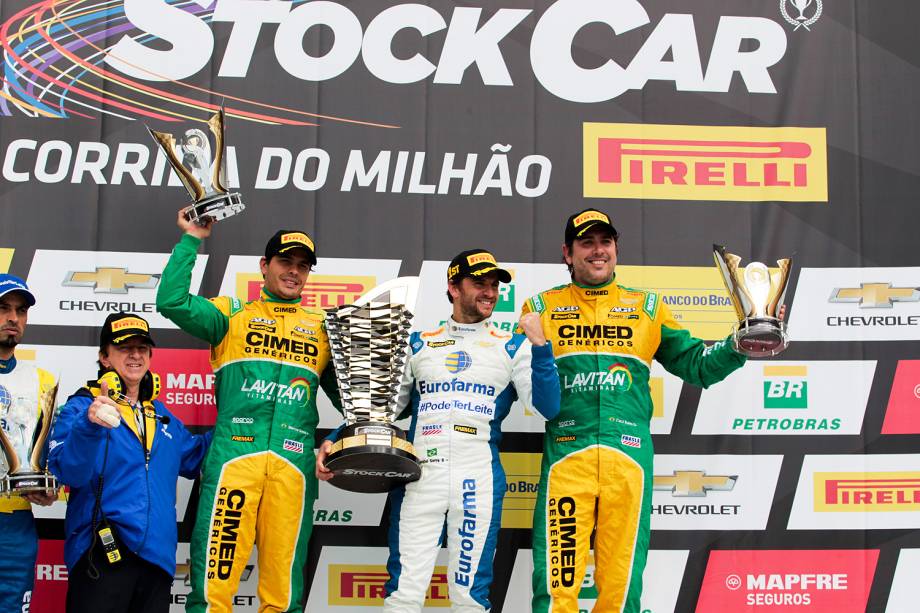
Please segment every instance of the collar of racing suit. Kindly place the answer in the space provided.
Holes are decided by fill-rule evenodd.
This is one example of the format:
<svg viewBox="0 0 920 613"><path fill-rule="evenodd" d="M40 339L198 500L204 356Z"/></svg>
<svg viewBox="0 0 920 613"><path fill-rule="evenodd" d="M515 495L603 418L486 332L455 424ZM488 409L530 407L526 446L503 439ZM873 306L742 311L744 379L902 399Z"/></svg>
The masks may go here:
<svg viewBox="0 0 920 613"><path fill-rule="evenodd" d="M263 287L260 293L260 297L262 301L267 302L290 303L299 303L302 298L284 299L276 296L267 290Z"/></svg>
<svg viewBox="0 0 920 613"><path fill-rule="evenodd" d="M476 323L459 323L453 320L452 316L447 319L446 326L448 335L455 338L463 338L481 334L488 331L491 324L488 318Z"/></svg>
<svg viewBox="0 0 920 613"><path fill-rule="evenodd" d="M14 354L7 360L0 359L0 374L7 374L11 372L15 369L16 365L16 359Z"/></svg>
<svg viewBox="0 0 920 613"><path fill-rule="evenodd" d="M616 277L615 273L608 282L594 286L581 285L573 281L571 286L576 293L584 300L593 301L603 297L614 296L618 293L618 287L615 281Z"/></svg>

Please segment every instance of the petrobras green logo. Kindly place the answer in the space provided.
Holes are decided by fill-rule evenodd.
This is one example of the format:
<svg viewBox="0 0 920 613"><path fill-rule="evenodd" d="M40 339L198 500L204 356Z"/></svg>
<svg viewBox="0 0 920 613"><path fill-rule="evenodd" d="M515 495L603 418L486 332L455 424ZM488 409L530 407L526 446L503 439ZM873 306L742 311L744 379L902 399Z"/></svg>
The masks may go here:
<svg viewBox="0 0 920 613"><path fill-rule="evenodd" d="M500 284L499 288L497 301L494 308L494 312L516 312L515 291L515 285L513 282L506 284Z"/></svg>
<svg viewBox="0 0 920 613"><path fill-rule="evenodd" d="M427 457L436 457L438 454L438 449L436 448L431 448L427 450Z"/></svg>
<svg viewBox="0 0 920 613"><path fill-rule="evenodd" d="M807 366L801 365L773 365L764 367L763 392L764 409L808 409L808 395Z"/></svg>

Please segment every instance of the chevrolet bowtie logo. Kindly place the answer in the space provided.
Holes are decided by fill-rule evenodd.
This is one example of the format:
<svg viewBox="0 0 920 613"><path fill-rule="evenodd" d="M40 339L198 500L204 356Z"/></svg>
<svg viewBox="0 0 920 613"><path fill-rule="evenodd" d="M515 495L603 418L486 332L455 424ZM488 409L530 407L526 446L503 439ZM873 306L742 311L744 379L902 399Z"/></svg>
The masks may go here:
<svg viewBox="0 0 920 613"><path fill-rule="evenodd" d="M738 476L706 475L705 471L674 471L672 475L654 475L653 488L658 491L668 491L677 497L705 497L710 490L719 491L731 491L737 480Z"/></svg>
<svg viewBox="0 0 920 613"><path fill-rule="evenodd" d="M916 288L904 287L892 287L890 282L885 283L862 283L859 288L834 288L829 301L835 303L858 303L860 308L893 308L893 302L915 302L920 301L920 292Z"/></svg>
<svg viewBox="0 0 920 613"><path fill-rule="evenodd" d="M95 272L81 272L69 271L63 283L64 286L73 287L92 287L95 293L127 294L130 288L151 289L157 287L160 275L127 272L127 268L103 267L96 268Z"/></svg>

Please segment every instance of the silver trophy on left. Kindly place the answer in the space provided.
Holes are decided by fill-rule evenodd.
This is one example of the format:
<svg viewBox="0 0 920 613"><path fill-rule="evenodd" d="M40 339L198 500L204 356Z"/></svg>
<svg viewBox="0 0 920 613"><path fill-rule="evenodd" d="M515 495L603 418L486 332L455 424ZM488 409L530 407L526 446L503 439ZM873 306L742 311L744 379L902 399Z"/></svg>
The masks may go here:
<svg viewBox="0 0 920 613"><path fill-rule="evenodd" d="M47 470L48 448L47 442L51 432L55 413L57 390L57 384L53 388L43 391L38 398L14 396L4 387L0 385L0 415L7 425L6 431L0 428L0 496L8 497L35 492L54 493L58 488L57 479ZM39 408L36 412L36 399Z"/></svg>
<svg viewBox="0 0 920 613"><path fill-rule="evenodd" d="M187 129L178 140L173 134L151 130L148 126L149 132L184 185L193 201L192 205L183 210L186 218L203 226L208 218L219 221L242 212L245 206L238 192L230 192L226 186L225 142L224 137L225 114L221 107L207 122L214 139L213 151L207 134L200 128Z"/></svg>

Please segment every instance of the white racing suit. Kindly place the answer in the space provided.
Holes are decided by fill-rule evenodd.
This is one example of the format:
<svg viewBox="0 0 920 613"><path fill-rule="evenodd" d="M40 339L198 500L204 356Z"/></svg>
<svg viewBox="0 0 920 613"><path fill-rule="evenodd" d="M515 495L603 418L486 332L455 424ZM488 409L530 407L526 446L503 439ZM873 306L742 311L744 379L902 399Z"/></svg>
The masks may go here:
<svg viewBox="0 0 920 613"><path fill-rule="evenodd" d="M449 594L453 610L488 611L493 559L500 525L503 496L506 490L505 475L499 457L500 426L516 398L548 419L558 414L560 399L559 383L550 343L534 348L524 335L499 331L486 320L476 324L457 324L451 319L432 332L413 333L410 342L412 355L401 385L398 406L403 407L402 416L412 413L408 436L413 443L422 465L421 480L393 490L390 495L389 570L384 611L419 612L423 605L439 549L446 534L449 558L448 576Z"/></svg>

